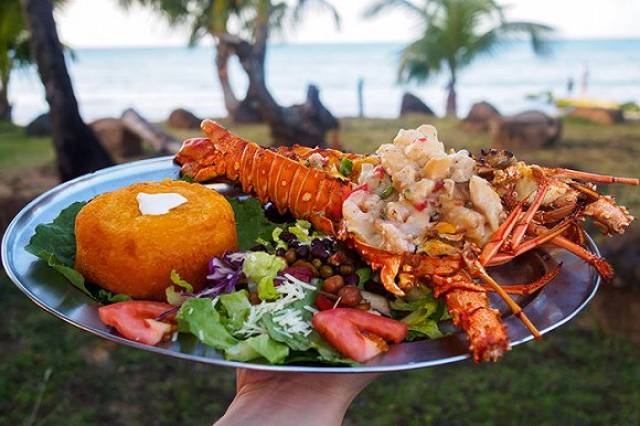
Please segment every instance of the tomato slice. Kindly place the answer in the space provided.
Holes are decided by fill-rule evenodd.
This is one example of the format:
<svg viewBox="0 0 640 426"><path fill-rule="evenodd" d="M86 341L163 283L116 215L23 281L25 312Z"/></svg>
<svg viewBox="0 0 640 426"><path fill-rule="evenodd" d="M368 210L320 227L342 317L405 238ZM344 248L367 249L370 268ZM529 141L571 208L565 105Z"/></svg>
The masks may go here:
<svg viewBox="0 0 640 426"><path fill-rule="evenodd" d="M404 323L356 309L346 308L337 308L322 311L315 314L312 320L312 325L331 345L343 355L360 362L364 362L387 350L387 346L382 338L398 343L406 337L408 327Z"/></svg>
<svg viewBox="0 0 640 426"><path fill-rule="evenodd" d="M341 317L349 321L360 329L377 335L388 341L395 343L400 343L406 338L408 331L407 325L403 322L386 317L357 309L343 308L335 308L333 314Z"/></svg>
<svg viewBox="0 0 640 426"><path fill-rule="evenodd" d="M103 306L98 309L100 320L107 325L114 327L123 336L130 340L151 345L155 345L161 341L163 336L171 331L171 324L155 320L158 316L175 307L165 303L150 301L139 301L125 301Z"/></svg>

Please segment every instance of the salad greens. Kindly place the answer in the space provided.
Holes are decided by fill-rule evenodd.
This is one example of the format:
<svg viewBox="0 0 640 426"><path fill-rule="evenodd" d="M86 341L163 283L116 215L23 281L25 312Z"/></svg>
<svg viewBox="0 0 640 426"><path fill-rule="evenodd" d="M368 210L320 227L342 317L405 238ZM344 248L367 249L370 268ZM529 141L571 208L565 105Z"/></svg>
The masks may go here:
<svg viewBox="0 0 640 426"><path fill-rule="evenodd" d="M413 340L425 336L431 339L436 339L444 336L437 325L439 321L450 318L444 302L435 298L429 289L423 286L412 289L406 299L397 299L391 302L390 306L393 310L403 312L410 312L400 320L408 324L409 334L408 340Z"/></svg>
<svg viewBox="0 0 640 426"><path fill-rule="evenodd" d="M276 290L274 284L274 279L279 271L281 271L286 266L286 262L282 258L263 252L251 252L246 257L242 266L242 270L246 277L257 284L258 295L261 300L271 300L279 298L280 294Z"/></svg>
<svg viewBox="0 0 640 426"><path fill-rule="evenodd" d="M86 202L74 202L60 212L58 216L50 223L38 225L25 250L45 261L51 267L67 279L70 283L93 299L103 303L113 303L130 299L129 295L115 294L109 291L86 283L83 275L74 268L76 250L75 227L75 222L77 215Z"/></svg>
<svg viewBox="0 0 640 426"><path fill-rule="evenodd" d="M236 223L242 225L237 227L238 242L240 250L248 250L255 245L258 238L266 239L270 238L273 231L277 226L266 217L261 204L256 198L250 198L243 200L236 198L227 198L231 205L234 211Z"/></svg>

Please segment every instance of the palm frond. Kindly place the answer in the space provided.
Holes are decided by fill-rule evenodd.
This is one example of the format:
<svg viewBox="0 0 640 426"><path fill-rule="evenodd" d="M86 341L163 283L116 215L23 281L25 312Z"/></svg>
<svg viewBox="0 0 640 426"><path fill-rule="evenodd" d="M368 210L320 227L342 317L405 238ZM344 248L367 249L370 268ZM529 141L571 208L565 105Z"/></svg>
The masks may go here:
<svg viewBox="0 0 640 426"><path fill-rule="evenodd" d="M533 51L538 55L545 55L550 53L549 38L555 31L552 27L537 23L519 21L514 22L504 22L496 29L502 38L507 39L514 36L515 38L524 36L529 38Z"/></svg>
<svg viewBox="0 0 640 426"><path fill-rule="evenodd" d="M418 6L409 0L377 0L363 11L363 16L366 18L374 17L385 11L395 9L407 12L419 18L426 18L426 10Z"/></svg>

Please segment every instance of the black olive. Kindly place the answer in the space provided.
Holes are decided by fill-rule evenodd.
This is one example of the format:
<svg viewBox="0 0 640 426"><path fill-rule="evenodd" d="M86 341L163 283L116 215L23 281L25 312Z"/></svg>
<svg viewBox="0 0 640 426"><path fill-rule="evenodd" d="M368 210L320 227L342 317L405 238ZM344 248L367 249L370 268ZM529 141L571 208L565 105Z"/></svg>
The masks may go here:
<svg viewBox="0 0 640 426"><path fill-rule="evenodd" d="M324 247L316 245L311 247L311 255L324 261L330 256L330 253Z"/></svg>
<svg viewBox="0 0 640 426"><path fill-rule="evenodd" d="M280 235L280 239L288 244L291 243L296 240L296 236L292 233L287 231L283 231Z"/></svg>
<svg viewBox="0 0 640 426"><path fill-rule="evenodd" d="M359 282L359 277L357 274L353 273L344 277L344 281L346 285L350 285L357 286Z"/></svg>
<svg viewBox="0 0 640 426"><path fill-rule="evenodd" d="M286 250L283 248L278 248L275 253L276 255L277 256L284 257L286 253Z"/></svg>
<svg viewBox="0 0 640 426"><path fill-rule="evenodd" d="M298 245L295 249L296 254L299 258L303 259L307 259L309 257L310 251L309 246L303 245Z"/></svg>

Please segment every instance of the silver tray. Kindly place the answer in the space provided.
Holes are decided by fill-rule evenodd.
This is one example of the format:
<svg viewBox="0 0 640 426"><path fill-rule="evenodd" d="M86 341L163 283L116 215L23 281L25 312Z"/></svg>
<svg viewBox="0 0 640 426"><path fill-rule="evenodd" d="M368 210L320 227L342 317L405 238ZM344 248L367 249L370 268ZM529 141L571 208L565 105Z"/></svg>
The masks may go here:
<svg viewBox="0 0 640 426"><path fill-rule="evenodd" d="M228 361L218 352L199 343L191 336L182 336L174 342L163 343L158 346L149 346L122 338L99 320L97 310L99 305L71 285L62 277L24 249L38 224L51 222L63 208L75 201L87 201L100 194L138 182L178 177L179 170L170 157L162 157L108 168L62 184L43 194L27 205L11 222L2 240L2 261L7 273L16 286L40 308L70 324L103 338L128 346L166 356L217 365L275 371L348 373L398 371L446 364L469 358L466 335L458 332L441 339L406 343L392 346L390 351L356 367L308 365L269 365ZM566 323L587 305L599 287L600 279L594 269L573 255L565 251L549 247L544 254L534 253L489 272L503 284L531 281L559 262L564 263L560 274L548 285L531 297L518 300L528 316L539 329L544 334ZM492 298L503 312L513 346L532 340L532 336L516 317L510 315L498 299ZM218 184L215 188L225 193L229 188L227 184ZM592 240L588 239L589 250L599 253Z"/></svg>

